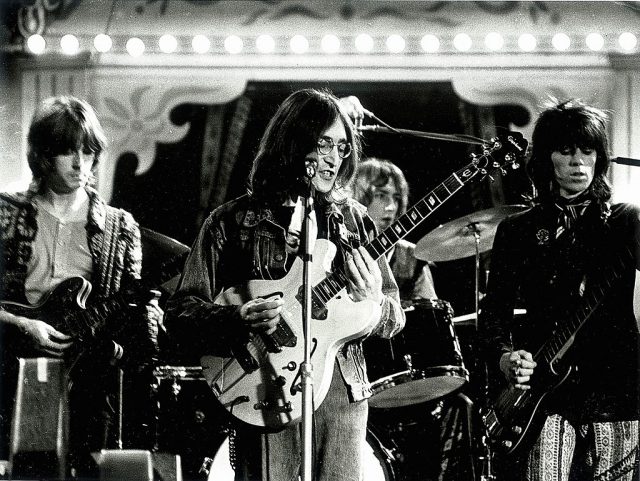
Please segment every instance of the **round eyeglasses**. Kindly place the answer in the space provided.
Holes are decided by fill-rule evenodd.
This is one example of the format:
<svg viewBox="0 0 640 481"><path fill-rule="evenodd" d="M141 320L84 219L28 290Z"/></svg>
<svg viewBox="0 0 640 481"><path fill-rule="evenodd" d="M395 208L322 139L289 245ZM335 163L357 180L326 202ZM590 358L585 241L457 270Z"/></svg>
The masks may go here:
<svg viewBox="0 0 640 481"><path fill-rule="evenodd" d="M340 158L347 158L351 154L352 148L350 143L346 142L340 142L336 144L331 138L327 137L321 137L317 143L317 150L319 154L326 155L330 154L334 147L337 147L337 151Z"/></svg>

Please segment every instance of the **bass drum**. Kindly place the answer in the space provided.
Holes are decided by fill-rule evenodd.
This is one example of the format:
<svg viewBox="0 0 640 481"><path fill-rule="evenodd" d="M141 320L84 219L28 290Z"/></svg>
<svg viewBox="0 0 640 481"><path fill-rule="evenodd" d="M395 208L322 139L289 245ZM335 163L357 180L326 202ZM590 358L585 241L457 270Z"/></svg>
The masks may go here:
<svg viewBox="0 0 640 481"><path fill-rule="evenodd" d="M368 430L367 437L367 441L363 449L363 471L360 477L361 481L395 481L394 460L389 450L384 447L376 435L370 430ZM234 481L235 472L230 461L230 445L228 436L222 443L211 463L208 477L208 481Z"/></svg>

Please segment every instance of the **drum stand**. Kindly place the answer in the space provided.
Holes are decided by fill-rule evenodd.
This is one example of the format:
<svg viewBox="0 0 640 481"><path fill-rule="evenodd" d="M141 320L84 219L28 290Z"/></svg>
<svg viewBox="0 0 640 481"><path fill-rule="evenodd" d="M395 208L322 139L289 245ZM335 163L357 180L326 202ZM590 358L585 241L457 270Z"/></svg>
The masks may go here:
<svg viewBox="0 0 640 481"><path fill-rule="evenodd" d="M478 332L479 306L480 297L479 292L480 262L480 232L477 222L470 222L467 226L474 236L475 242L475 290L474 294L475 298L475 322L474 324L476 336ZM496 478L493 472L493 454L486 429L485 429L481 438L481 447L482 452L478 457L481 464L480 477L480 481L494 481ZM488 398L488 370L485 362L482 362L483 388L483 407L486 407L486 401Z"/></svg>

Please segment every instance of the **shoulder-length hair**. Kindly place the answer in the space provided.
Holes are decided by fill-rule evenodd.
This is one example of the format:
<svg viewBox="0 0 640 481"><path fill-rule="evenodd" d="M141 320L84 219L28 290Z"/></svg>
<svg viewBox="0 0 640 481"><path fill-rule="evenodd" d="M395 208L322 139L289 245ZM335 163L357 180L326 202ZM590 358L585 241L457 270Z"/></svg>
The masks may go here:
<svg viewBox="0 0 640 481"><path fill-rule="evenodd" d="M345 189L349 186L358 163L360 152L360 141L359 136L347 114L335 96L329 92L312 89L304 89L292 93L280 106L268 124L259 146L249 179L248 189L253 198L268 204L280 204L288 200L297 198L301 191L305 169L305 157L315 150L321 134L339 119L345 128L347 140L351 145L351 154L342 161L332 191L327 193L325 199L330 202L343 201L347 196Z"/></svg>
<svg viewBox="0 0 640 481"><path fill-rule="evenodd" d="M532 138L532 152L527 165L527 171L537 191L537 201L546 201L552 198L556 187L554 171L551 155L554 151L559 151L566 147L576 147L593 149L597 153L593 180L588 190L594 199L602 203L610 199L612 191L607 175L610 164L608 141L606 130L608 116L604 111L587 105L575 98L556 104L548 108L541 113L536 123Z"/></svg>
<svg viewBox="0 0 640 481"><path fill-rule="evenodd" d="M398 214L401 215L405 213L408 205L409 187L405 177L400 168L388 160L375 158L368 158L359 165L357 171L355 180L353 186L353 195L355 199L367 207L373 200L376 188L384 187L390 180L393 181L396 191L400 196L400 200L398 208Z"/></svg>
<svg viewBox="0 0 640 481"><path fill-rule="evenodd" d="M29 166L36 181L45 181L53 166L53 160L56 156L66 154L80 150L93 153L94 157L91 171L95 173L100 160L107 147L107 140L93 108L86 101L70 96L59 96L45 99L35 113L31 123L28 135L28 148L27 157Z"/></svg>

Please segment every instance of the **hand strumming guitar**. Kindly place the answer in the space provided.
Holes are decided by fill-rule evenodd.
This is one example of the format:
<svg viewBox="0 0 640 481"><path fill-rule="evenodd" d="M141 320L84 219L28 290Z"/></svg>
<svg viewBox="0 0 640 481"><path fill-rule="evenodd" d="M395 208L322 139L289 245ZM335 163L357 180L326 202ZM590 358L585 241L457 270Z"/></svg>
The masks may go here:
<svg viewBox="0 0 640 481"><path fill-rule="evenodd" d="M258 298L248 301L239 308L239 314L242 319L250 330L257 333L273 334L280 319L280 315L284 301L279 297L274 297L268 299Z"/></svg>
<svg viewBox="0 0 640 481"><path fill-rule="evenodd" d="M5 322L8 324L12 324L19 328L21 332L25 334L36 349L54 357L62 357L64 353L73 343L72 337L64 334L45 322L37 319L31 319L26 317L14 315L3 310L0 314L0 322Z"/></svg>
<svg viewBox="0 0 640 481"><path fill-rule="evenodd" d="M516 350L518 351L506 352L501 356L500 363L500 368L503 373L509 382L513 383L515 387L524 390L528 390L531 386L527 384L530 380L535 368L538 364L534 361L531 352L523 350Z"/></svg>

